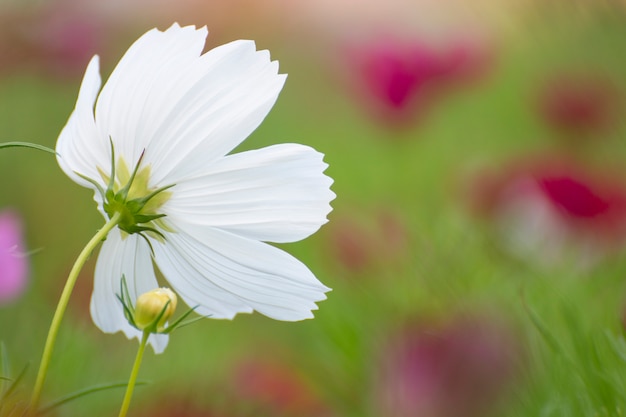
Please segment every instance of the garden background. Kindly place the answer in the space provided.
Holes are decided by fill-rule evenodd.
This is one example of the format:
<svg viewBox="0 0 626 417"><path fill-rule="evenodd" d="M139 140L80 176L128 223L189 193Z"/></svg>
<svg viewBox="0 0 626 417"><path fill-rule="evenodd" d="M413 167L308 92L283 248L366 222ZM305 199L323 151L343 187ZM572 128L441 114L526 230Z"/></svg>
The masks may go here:
<svg viewBox="0 0 626 417"><path fill-rule="evenodd" d="M209 27L208 48L239 38L254 39L259 49L268 49L289 79L268 118L238 150L286 142L305 143L324 153L336 196L328 224L306 241L280 246L303 261L331 291L311 320L294 323L278 322L257 314L237 316L233 321L203 320L174 333L164 354L147 353L139 379L150 383L137 388L130 414L138 416L438 417L443 416L622 416L626 407L626 344L623 333L626 310L626 147L626 5L620 1L425 1L321 1L305 3L282 1L134 1L83 2L59 1L2 2L0 11L0 141L29 141L52 147L73 108L84 69L92 54L100 54L104 80L130 44L150 27L168 28L173 22ZM21 219L29 265L28 283L20 295L0 303L0 335L11 368L2 372L14 376L31 363L19 391L29 395L51 317L69 269L83 246L103 222L89 191L68 180L49 153L6 148L0 152L0 213L12 212ZM85 386L126 381L138 344L120 335L102 334L88 315L95 255L81 274L61 330L44 393L44 404ZM115 415L124 390L110 390L81 398L50 413L58 416Z"/></svg>

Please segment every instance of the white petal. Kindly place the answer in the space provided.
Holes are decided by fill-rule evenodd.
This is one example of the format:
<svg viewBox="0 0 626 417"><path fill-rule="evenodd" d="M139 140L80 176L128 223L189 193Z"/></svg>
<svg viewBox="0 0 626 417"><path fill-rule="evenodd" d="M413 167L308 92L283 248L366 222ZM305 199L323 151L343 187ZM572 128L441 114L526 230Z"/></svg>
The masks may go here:
<svg viewBox="0 0 626 417"><path fill-rule="evenodd" d="M96 122L103 136L112 138L117 151L131 166L145 149L144 164L152 164L152 184L159 187L173 183L214 159L223 156L244 140L263 120L273 105L286 77L278 74L278 64L270 61L267 51L256 52L254 43L250 41L237 41L221 46L201 55L207 30L174 25L164 32L151 30L134 43L122 59L103 88L96 106Z"/></svg>
<svg viewBox="0 0 626 417"><path fill-rule="evenodd" d="M107 167L111 164L108 160L109 152L108 148L109 144L104 142L97 131L94 120L93 111L94 104L100 87L99 62L98 56L94 56L88 66L81 85L75 108L57 141L56 148L58 163L65 173L76 182L84 186L94 188L89 182L80 177L78 173L97 181L101 180L96 167Z"/></svg>
<svg viewBox="0 0 626 417"><path fill-rule="evenodd" d="M149 246L139 235L130 235L123 238L118 229L114 229L109 234L101 249L96 265L95 271L94 288L91 301L91 315L96 325L103 331L107 333L123 332L129 339L135 337L140 339L142 333L130 325L125 318L121 302L117 299L116 294L120 294L120 287L121 277L125 275L131 299L135 300L140 295L158 287L152 264ZM161 353L166 347L168 340L168 335L150 335L149 342L156 353Z"/></svg>
<svg viewBox="0 0 626 417"><path fill-rule="evenodd" d="M154 168L155 181L160 181L166 176L169 183L175 183L205 166L209 162L227 154L249 136L264 119L274 104L287 76L278 74L278 63L270 61L268 51L257 51L253 41L236 41L218 47L203 55L196 66L190 69L188 77L197 81L189 86L176 105L158 127L149 155L155 161Z"/></svg>
<svg viewBox="0 0 626 417"><path fill-rule="evenodd" d="M306 146L293 144L283 144L227 156L206 167L200 176L181 182L174 187L171 199L164 208L170 220L175 222L179 219L200 225L217 227L256 240L276 242L291 242L303 239L318 230L327 220L326 216L332 210L329 203L336 195L329 188L333 180L323 174L327 166L322 160L323 155Z"/></svg>
<svg viewBox="0 0 626 417"><path fill-rule="evenodd" d="M134 164L142 152L149 144L154 130L171 109L179 95L178 86L187 83L183 78L189 74L187 68L193 65L202 52L207 32L206 28L197 30L193 27L182 28L175 24L164 32L154 29L141 36L126 52L110 76L103 88L96 106L96 122L103 136L112 138L117 153L125 158L129 164Z"/></svg>
<svg viewBox="0 0 626 417"><path fill-rule="evenodd" d="M224 231L190 224L176 224L180 232L168 234L166 243L154 245L156 263L171 285L191 307L198 305L197 313L215 318L231 318L238 313L255 311L278 320L295 321L313 317L311 311L317 309L315 302L324 300L329 289L318 281L306 266L286 252L261 242L240 237Z"/></svg>

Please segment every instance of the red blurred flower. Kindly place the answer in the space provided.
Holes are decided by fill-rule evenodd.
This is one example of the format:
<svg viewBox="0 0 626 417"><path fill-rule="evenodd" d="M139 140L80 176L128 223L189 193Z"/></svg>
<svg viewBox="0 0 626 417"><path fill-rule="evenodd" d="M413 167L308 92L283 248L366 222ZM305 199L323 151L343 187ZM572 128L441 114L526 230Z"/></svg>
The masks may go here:
<svg viewBox="0 0 626 417"><path fill-rule="evenodd" d="M0 213L0 304L7 303L16 299L22 294L26 287L28 275L28 261L24 250L21 221L18 215L10 211L5 211Z"/></svg>
<svg viewBox="0 0 626 417"><path fill-rule="evenodd" d="M626 185L610 174L593 174L575 162L558 158L539 158L532 161L523 161L500 171L479 177L472 189L474 206L492 220L506 247L526 257L530 256L543 263L575 259L580 266L588 265L604 255L622 248L626 243Z"/></svg>
<svg viewBox="0 0 626 417"><path fill-rule="evenodd" d="M515 377L521 350L511 330L498 321L484 317L455 317L447 321L408 325L391 338L389 345L382 353L382 358L375 385L377 406L381 415L389 417L419 417L482 416L494 410L504 397Z"/></svg>
<svg viewBox="0 0 626 417"><path fill-rule="evenodd" d="M484 42L468 40L451 41L440 47L417 39L403 40L389 37L374 40L369 43L360 43L347 52L348 62L349 80L359 95L359 99L366 103L376 115L389 122L406 122L419 115L430 106L437 95L447 88L462 81L468 81L483 73L489 66L491 59Z"/></svg>
<svg viewBox="0 0 626 417"><path fill-rule="evenodd" d="M328 408L316 394L311 385L298 373L285 365L274 362L247 361L240 364L235 371L234 378L236 397L251 404L256 404L262 409L267 411L268 415L281 416L317 417L330 415Z"/></svg>
<svg viewBox="0 0 626 417"><path fill-rule="evenodd" d="M599 76L561 76L545 85L540 94L538 107L541 115L545 122L552 127L564 133L587 136L592 133L602 133L615 125L618 120L620 113L621 98L616 86L607 79Z"/></svg>

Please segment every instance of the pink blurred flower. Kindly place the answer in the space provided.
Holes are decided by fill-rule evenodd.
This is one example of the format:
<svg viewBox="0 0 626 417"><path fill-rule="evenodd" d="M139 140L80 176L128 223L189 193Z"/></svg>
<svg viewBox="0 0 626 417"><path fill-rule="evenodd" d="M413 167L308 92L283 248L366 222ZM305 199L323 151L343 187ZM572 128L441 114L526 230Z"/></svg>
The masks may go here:
<svg viewBox="0 0 626 417"><path fill-rule="evenodd" d="M626 243L626 185L608 173L592 173L575 162L556 157L544 157L517 163L498 172L480 176L474 185L472 198L476 208L493 222L504 247L525 258L529 258L541 264L553 264L565 261L575 261L576 266L589 267L603 257L624 247Z"/></svg>
<svg viewBox="0 0 626 417"><path fill-rule="evenodd" d="M521 349L511 330L502 323L486 317L454 317L446 321L408 325L390 339L389 345L383 352L375 385L377 406L381 415L388 417L419 417L482 416L493 411L502 401L514 380L521 354Z"/></svg>
<svg viewBox="0 0 626 417"><path fill-rule="evenodd" d="M81 73L89 60L96 50L101 50L101 24L95 16L65 7L42 7L31 9L17 9L3 14L0 18L1 29L0 50L4 57L2 71L8 72L29 70L40 74L62 78L72 77Z"/></svg>
<svg viewBox="0 0 626 417"><path fill-rule="evenodd" d="M360 43L347 50L348 79L359 96L359 100L367 104L375 115L390 123L407 122L419 116L430 107L440 93L453 86L474 79L485 72L491 62L491 55L484 41L476 39L451 40L439 46L417 39L403 40L391 37L383 37L367 43Z"/></svg>
<svg viewBox="0 0 626 417"><path fill-rule="evenodd" d="M308 381L295 370L283 364L276 362L262 362L250 360L240 363L234 373L234 384L237 398L248 403L256 404L270 415L279 416L319 417L331 415L328 407L324 404Z"/></svg>
<svg viewBox="0 0 626 417"><path fill-rule="evenodd" d="M555 79L545 85L539 95L538 108L542 117L547 124L560 132L571 135L585 136L594 133L602 133L614 126L617 122L620 114L621 98L616 86L609 79L598 76L586 76L564 75Z"/></svg>
<svg viewBox="0 0 626 417"><path fill-rule="evenodd" d="M5 211L0 213L0 305L14 300L20 296L26 288L28 271L28 264L23 245L22 228L20 219L18 215L10 211Z"/></svg>
<svg viewBox="0 0 626 417"><path fill-rule="evenodd" d="M53 71L56 76L69 76L81 74L84 68L95 51L100 49L100 38L98 26L98 22L85 16L65 14L61 16L52 16L45 20L36 34L41 54L42 61L49 66L49 71Z"/></svg>

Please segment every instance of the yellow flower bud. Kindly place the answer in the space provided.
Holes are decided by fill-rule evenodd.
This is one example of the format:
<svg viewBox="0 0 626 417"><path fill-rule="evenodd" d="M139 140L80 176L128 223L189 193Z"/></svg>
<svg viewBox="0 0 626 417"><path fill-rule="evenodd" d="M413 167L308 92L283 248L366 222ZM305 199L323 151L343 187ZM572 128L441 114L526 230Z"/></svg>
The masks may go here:
<svg viewBox="0 0 626 417"><path fill-rule="evenodd" d="M143 330L153 324L167 304L167 307L162 316L156 325L156 331L162 331L167 321L171 318L175 311L177 303L177 298L174 292L167 288L159 288L150 291L139 296L136 302L135 313L134 318L135 324L139 330Z"/></svg>

